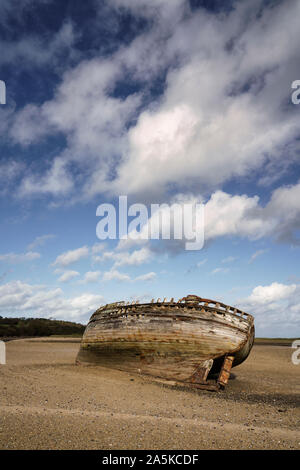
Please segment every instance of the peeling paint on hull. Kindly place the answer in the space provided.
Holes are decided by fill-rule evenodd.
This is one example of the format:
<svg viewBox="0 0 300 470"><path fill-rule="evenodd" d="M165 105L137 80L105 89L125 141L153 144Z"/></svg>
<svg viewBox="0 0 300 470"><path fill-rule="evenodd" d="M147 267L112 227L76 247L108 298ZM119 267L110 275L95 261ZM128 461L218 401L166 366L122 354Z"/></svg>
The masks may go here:
<svg viewBox="0 0 300 470"><path fill-rule="evenodd" d="M92 316L86 328L77 359L77 363L85 363L98 364L132 372L136 372L192 385L205 386L200 388L209 388L210 384L207 380L207 376L214 363L217 364L219 358L232 357L232 366L236 365L244 360L251 350L254 336L253 317L232 307L195 296L188 296L175 303L174 301L127 305L121 302L104 306L97 310ZM221 360L219 368L220 374L223 362Z"/></svg>

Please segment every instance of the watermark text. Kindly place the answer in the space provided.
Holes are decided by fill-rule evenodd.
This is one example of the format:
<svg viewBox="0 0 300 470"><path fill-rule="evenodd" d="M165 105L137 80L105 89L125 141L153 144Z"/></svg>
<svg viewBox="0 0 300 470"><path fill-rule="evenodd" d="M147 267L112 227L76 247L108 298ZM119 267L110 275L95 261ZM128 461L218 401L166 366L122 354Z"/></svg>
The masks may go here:
<svg viewBox="0 0 300 470"><path fill-rule="evenodd" d="M6 103L6 85L4 81L0 80L0 103L1 105L5 105Z"/></svg>
<svg viewBox="0 0 300 470"><path fill-rule="evenodd" d="M300 340L296 340L292 343L291 347L296 350L292 353L291 361L292 360L293 365L299 365L300 363Z"/></svg>
<svg viewBox="0 0 300 470"><path fill-rule="evenodd" d="M292 93L291 97L292 103L296 105L300 104L300 80L296 80L292 82L291 88L296 90Z"/></svg>
<svg viewBox="0 0 300 470"><path fill-rule="evenodd" d="M6 346L4 341L0 341L0 365L5 365L6 363Z"/></svg>
<svg viewBox="0 0 300 470"><path fill-rule="evenodd" d="M204 241L204 205L201 203L175 203L171 205L165 204L151 204L150 215L146 205L138 203L133 204L128 207L127 196L120 196L119 200L118 215L114 205L109 203L104 203L98 206L96 211L96 215L101 218L96 227L96 235L101 240L109 239L132 240L156 240L161 239L168 240L172 239L177 240L185 240L185 250L199 250L203 247Z"/></svg>

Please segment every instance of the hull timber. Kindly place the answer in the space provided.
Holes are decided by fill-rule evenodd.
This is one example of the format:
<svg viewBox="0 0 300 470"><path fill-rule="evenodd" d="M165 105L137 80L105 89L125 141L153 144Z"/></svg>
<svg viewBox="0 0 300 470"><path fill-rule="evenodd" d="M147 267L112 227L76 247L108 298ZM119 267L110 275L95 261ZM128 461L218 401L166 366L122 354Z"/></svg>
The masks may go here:
<svg viewBox="0 0 300 470"><path fill-rule="evenodd" d="M176 302L172 299L168 302L158 302L126 304L119 302L100 307L92 316L85 330L76 362L80 364L97 364L127 371L140 373L185 384L196 387L215 390L224 387L229 380L230 369L244 361L250 353L254 339L254 321L252 316L238 309L208 299L204 299L194 295L189 295ZM217 381L207 380L209 372L219 374Z"/></svg>

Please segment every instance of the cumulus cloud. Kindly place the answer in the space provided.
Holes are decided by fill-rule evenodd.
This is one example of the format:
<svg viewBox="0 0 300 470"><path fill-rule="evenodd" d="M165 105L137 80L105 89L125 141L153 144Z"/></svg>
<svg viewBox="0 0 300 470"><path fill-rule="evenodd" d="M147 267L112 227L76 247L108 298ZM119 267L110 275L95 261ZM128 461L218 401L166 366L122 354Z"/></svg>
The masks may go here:
<svg viewBox="0 0 300 470"><path fill-rule="evenodd" d="M196 209L196 204L203 202L204 206L204 244L220 237L240 237L252 240L257 240L268 236L279 242L287 242L293 245L298 245L297 231L300 227L300 181L296 184L278 188L272 194L269 201L265 206L261 205L258 196L232 195L220 190L213 193L207 201L203 201L203 196L183 195L175 195L170 204L176 203L178 207L183 208L184 204L192 204ZM167 209L163 206L149 218L135 239L131 237L119 241L118 250L125 250L138 244L151 245L146 235L150 232L151 225L156 225L155 221L160 220L159 230L160 238L169 224L169 218L165 216ZM176 244L174 249L174 244L167 240L163 240L163 249L170 251L183 251L187 239L183 236L183 240L175 240ZM193 231L199 233L203 230L203 222L199 213L198 222ZM179 208L175 219L181 216ZM233 261L230 257L227 261ZM155 249L152 244L151 249Z"/></svg>
<svg viewBox="0 0 300 470"><path fill-rule="evenodd" d="M100 253L104 250L106 245L104 244L106 243L97 243L92 246L92 254L94 255Z"/></svg>
<svg viewBox="0 0 300 470"><path fill-rule="evenodd" d="M154 272L151 272L144 274L136 277L135 280L136 281L151 281L155 279L156 277L156 273Z"/></svg>
<svg viewBox="0 0 300 470"><path fill-rule="evenodd" d="M218 191L213 193L205 205L205 237L207 240L228 235L247 236L254 239L259 238L267 232L271 231L273 227L272 221L268 222L261 217L259 211L259 200L258 196L250 197L246 195L231 195L222 191Z"/></svg>
<svg viewBox="0 0 300 470"><path fill-rule="evenodd" d="M133 250L132 252L126 251L105 251L102 255L98 256L94 256L93 259L96 262L104 262L108 260L114 261L113 268L127 265L130 266L137 266L149 262L153 255L152 251L147 247L142 247L144 248ZM122 243L119 243L118 247L122 247Z"/></svg>
<svg viewBox="0 0 300 470"><path fill-rule="evenodd" d="M151 251L147 248L140 248L142 249L135 250L131 253L127 252L114 253L113 258L115 261L115 266L132 265L137 266L149 261L151 257Z"/></svg>
<svg viewBox="0 0 300 470"><path fill-rule="evenodd" d="M114 280L123 282L130 281L131 279L129 275L122 273L115 269L111 269L111 270L104 273L102 279L104 281L110 281Z"/></svg>
<svg viewBox="0 0 300 470"><path fill-rule="evenodd" d="M260 304L267 304L275 301L284 299L288 297L295 292L297 286L294 284L290 285L286 285L275 282L270 285L266 286L257 286L253 291L247 300L251 303Z"/></svg>
<svg viewBox="0 0 300 470"><path fill-rule="evenodd" d="M28 176L22 181L20 189L20 195L49 194L55 195L62 196L66 194L72 189L73 185L72 177L68 172L66 166L66 162L61 158L56 158L52 164L49 170L41 177L36 175L32 175Z"/></svg>
<svg viewBox="0 0 300 470"><path fill-rule="evenodd" d="M292 284L288 285L276 282L269 285L260 285L254 288L248 298L238 300L238 305L246 311L254 315L257 334L261 336L273 336L286 337L295 336L299 330L300 324L300 319L299 315L300 309L300 286L296 284Z"/></svg>
<svg viewBox="0 0 300 470"><path fill-rule="evenodd" d="M272 193L271 198L265 207L260 206L258 196L250 197L243 195L232 196L226 193L219 191L213 194L205 207L205 234L206 238L213 238L224 235L236 235L243 236L253 239L258 239L266 236L270 236L278 241L286 241L297 245L299 242L295 236L295 232L300 226L300 181L296 184L283 187L277 189Z"/></svg>
<svg viewBox="0 0 300 470"><path fill-rule="evenodd" d="M67 270L69 271L66 271L59 277L58 281L61 282L67 282L73 279L79 275L79 272L71 270Z"/></svg>
<svg viewBox="0 0 300 470"><path fill-rule="evenodd" d="M211 274L223 273L227 273L229 270L228 268L218 267L214 269L211 272Z"/></svg>
<svg viewBox="0 0 300 470"><path fill-rule="evenodd" d="M87 257L89 254L89 249L86 245L82 247L74 250L70 250L59 255L56 259L52 264L52 266L56 266L64 268L65 267L78 261L83 258Z"/></svg>
<svg viewBox="0 0 300 470"><path fill-rule="evenodd" d="M127 274L119 272L118 270L113 267L108 271L103 274L102 280L105 281L110 281L114 280L124 282L148 281L153 281L156 277L156 273L152 272L146 273L142 275L140 275L134 278L132 278Z"/></svg>
<svg viewBox="0 0 300 470"><path fill-rule="evenodd" d="M83 312L82 315L86 315L88 311L93 311L97 309L103 302L103 296L101 295L96 295L88 293L84 293L76 297L73 297L70 301L71 308L75 310L74 311L73 316L77 314L74 312Z"/></svg>
<svg viewBox="0 0 300 470"><path fill-rule="evenodd" d="M85 279L80 280L79 283L84 284L95 283L99 281L99 279L100 271L89 271L85 273L84 278Z"/></svg>
<svg viewBox="0 0 300 470"><path fill-rule="evenodd" d="M0 316L24 316L52 318L85 321L89 319L90 314L100 306L103 301L103 296L86 293L83 293L76 297L66 298L60 288L52 289L48 290L45 286L33 285L19 281L12 281L8 283L0 286Z"/></svg>

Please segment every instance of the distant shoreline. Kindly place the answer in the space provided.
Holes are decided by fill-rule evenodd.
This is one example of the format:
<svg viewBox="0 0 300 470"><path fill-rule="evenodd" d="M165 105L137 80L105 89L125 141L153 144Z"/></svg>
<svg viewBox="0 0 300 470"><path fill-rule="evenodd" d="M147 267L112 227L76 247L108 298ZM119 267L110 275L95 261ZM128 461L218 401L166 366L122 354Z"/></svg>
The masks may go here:
<svg viewBox="0 0 300 470"><path fill-rule="evenodd" d="M30 339L34 337L25 336L23 337L14 336L16 337L0 337L0 340L6 342L7 342L20 339Z"/></svg>
<svg viewBox="0 0 300 470"><path fill-rule="evenodd" d="M81 340L82 336L78 335L69 335L65 334L67 335L59 335L39 336L25 336L19 337L21 336L4 337L0 337L0 340L6 342L12 341L15 340L34 339L41 339L52 338L54 342L55 337L56 338L58 338L58 341L55 342L59 342L59 338L64 338L77 339Z"/></svg>
<svg viewBox="0 0 300 470"><path fill-rule="evenodd" d="M283 346L290 347L293 342L294 341L298 339L299 338L255 338L254 344L256 345L275 346Z"/></svg>

